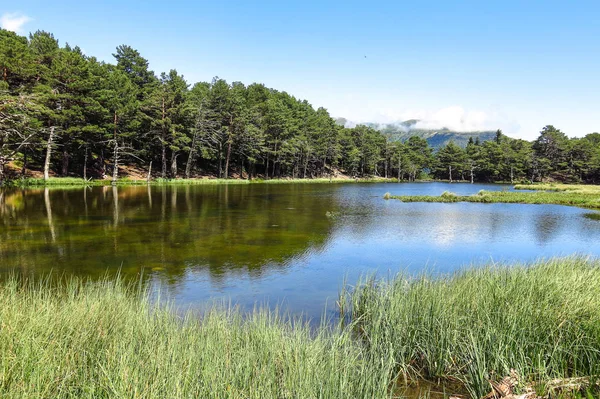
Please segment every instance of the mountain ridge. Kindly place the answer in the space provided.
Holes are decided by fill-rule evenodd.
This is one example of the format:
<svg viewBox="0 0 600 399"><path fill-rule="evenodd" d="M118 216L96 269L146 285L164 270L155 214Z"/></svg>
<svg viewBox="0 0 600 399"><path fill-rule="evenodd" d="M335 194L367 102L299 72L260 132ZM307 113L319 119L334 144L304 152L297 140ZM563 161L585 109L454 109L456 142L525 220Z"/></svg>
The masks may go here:
<svg viewBox="0 0 600 399"><path fill-rule="evenodd" d="M456 144L464 148L470 139L476 140L478 137L480 142L492 140L496 137L496 130L468 131L459 131L447 128L433 129L424 129L415 127L420 120L415 119L392 123L376 123L372 122L360 123L366 126L376 129L391 140L395 141L399 140L404 142L413 136L421 137L427 141L429 145L436 149L443 147L452 141ZM344 118L336 118L336 124L343 126L356 125L356 124Z"/></svg>

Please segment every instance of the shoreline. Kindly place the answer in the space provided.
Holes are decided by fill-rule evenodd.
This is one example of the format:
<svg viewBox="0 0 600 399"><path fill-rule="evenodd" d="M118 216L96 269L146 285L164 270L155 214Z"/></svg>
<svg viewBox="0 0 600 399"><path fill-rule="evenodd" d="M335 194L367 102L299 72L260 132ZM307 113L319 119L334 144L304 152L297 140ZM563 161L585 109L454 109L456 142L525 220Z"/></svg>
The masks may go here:
<svg viewBox="0 0 600 399"><path fill-rule="evenodd" d="M397 183L397 179L373 177L352 179L348 177L294 179L290 178L272 179L254 179L250 180L244 179L199 178L181 179L164 179L160 178L148 180L146 179L133 179L125 178L119 179L114 185L112 180L108 179L85 180L82 178L51 178L47 181L31 178L14 180L5 182L5 187L20 188L61 187L82 187L105 186L141 186L150 185L154 186L167 185L236 185L259 184L288 184L292 183L297 184L323 184L328 183L332 184L349 183Z"/></svg>

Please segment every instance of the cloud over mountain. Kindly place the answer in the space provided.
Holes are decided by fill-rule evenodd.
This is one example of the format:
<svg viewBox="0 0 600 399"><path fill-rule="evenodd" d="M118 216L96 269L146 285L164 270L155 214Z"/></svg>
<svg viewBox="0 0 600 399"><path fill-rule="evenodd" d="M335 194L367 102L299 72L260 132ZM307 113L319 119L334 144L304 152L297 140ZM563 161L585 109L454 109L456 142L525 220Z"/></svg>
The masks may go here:
<svg viewBox="0 0 600 399"><path fill-rule="evenodd" d="M410 120L416 120L416 122L410 129L432 130L445 128L449 130L461 132L469 132L501 129L511 131L518 130L518 123L497 111L468 110L460 106L452 106L435 110L415 109L404 110L397 112L390 110L384 111L383 114L388 123Z"/></svg>

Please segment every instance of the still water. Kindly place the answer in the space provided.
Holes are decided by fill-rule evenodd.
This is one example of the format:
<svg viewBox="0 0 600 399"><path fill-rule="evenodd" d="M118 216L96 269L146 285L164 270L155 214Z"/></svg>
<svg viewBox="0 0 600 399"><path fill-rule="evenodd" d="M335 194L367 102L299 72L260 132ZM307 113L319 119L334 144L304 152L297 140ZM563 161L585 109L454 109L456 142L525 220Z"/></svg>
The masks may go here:
<svg viewBox="0 0 600 399"><path fill-rule="evenodd" d="M375 272L383 276L399 271L447 273L467 265L492 261L499 262L529 261L544 257L577 253L600 256L600 221L596 212L578 208L552 205L403 203L396 200L383 200L384 193L438 195L446 190L461 194L471 194L482 190L511 190L510 186L477 184L405 183L401 184L268 184L199 186L103 187L68 189L15 190L0 192L0 274L15 270L28 275L63 274L96 277L118 272L125 278L144 278L167 291L178 305L201 306L212 299L229 300L247 309L256 304L281 305L293 312L317 318L326 308L333 312L335 300L345 277L350 284L361 275Z"/></svg>

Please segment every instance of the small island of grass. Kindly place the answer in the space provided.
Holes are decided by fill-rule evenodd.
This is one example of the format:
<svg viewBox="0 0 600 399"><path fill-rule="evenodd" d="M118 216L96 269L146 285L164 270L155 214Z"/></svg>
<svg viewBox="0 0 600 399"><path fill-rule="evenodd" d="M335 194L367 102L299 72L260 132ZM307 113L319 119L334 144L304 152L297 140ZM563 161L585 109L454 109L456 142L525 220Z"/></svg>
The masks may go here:
<svg viewBox="0 0 600 399"><path fill-rule="evenodd" d="M394 199L406 202L427 202L450 203L462 202L481 203L506 203L529 204L552 204L574 206L595 209L600 209L600 186L596 185L572 185L558 184L556 185L516 185L514 189L521 190L532 190L530 191L492 191L482 190L478 193L473 195L460 195L449 192L445 192L439 196L415 195L410 196L406 195L392 195L387 192L383 199Z"/></svg>

